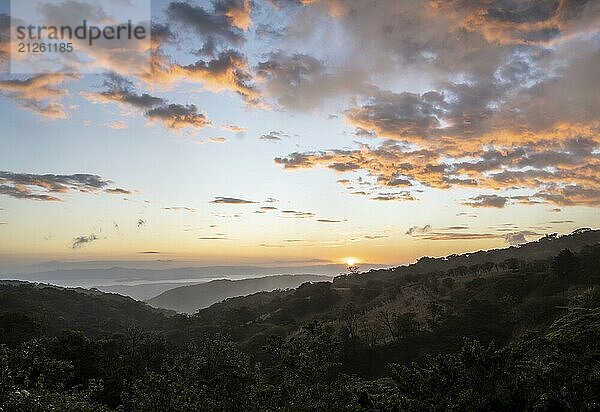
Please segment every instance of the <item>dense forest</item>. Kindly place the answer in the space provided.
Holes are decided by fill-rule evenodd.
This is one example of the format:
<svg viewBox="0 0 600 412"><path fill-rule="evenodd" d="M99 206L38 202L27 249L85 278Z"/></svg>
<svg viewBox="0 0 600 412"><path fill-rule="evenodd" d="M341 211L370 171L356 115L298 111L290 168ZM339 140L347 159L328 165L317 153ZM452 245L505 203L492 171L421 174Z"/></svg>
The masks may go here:
<svg viewBox="0 0 600 412"><path fill-rule="evenodd" d="M439 259L426 258L411 266L362 273L355 267L331 282L307 283L295 289L279 290L226 300L189 316L158 310L127 297L80 289L67 289L22 282L0 283L0 411L257 411L600 410L600 246L597 231L585 231L564 237L550 237L522 247Z"/></svg>

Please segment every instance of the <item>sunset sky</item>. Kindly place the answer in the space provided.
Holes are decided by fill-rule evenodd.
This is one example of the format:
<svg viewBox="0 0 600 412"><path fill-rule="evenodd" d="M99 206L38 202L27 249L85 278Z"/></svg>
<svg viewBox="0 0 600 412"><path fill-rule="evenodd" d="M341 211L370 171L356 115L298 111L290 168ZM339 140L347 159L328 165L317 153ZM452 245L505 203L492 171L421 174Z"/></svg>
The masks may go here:
<svg viewBox="0 0 600 412"><path fill-rule="evenodd" d="M347 0L222 0L186 2L153 1L152 65L135 74L116 59L101 59L102 74L60 73L8 74L8 37L0 37L0 65L5 69L0 81L0 260L23 263L51 260L192 260L204 264L340 263L353 256L361 263L404 264L424 255L437 256L522 243L550 233L600 225L600 2L591 0ZM84 10L93 18L107 13L101 6L86 9L76 1L66 1L63 7ZM10 27L8 1L1 1L0 29ZM106 6L127 0L105 0Z"/></svg>

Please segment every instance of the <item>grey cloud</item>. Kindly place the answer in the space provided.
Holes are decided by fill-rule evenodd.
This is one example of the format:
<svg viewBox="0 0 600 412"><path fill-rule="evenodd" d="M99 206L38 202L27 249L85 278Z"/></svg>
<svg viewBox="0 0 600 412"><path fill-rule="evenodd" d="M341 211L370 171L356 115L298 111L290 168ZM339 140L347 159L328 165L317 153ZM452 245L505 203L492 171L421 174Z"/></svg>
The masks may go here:
<svg viewBox="0 0 600 412"><path fill-rule="evenodd" d="M283 210L281 213L286 217L296 218L300 219L309 218L314 218L315 214L311 212L304 212L293 210Z"/></svg>
<svg viewBox="0 0 600 412"><path fill-rule="evenodd" d="M151 120L159 120L168 128L177 130L183 128L203 128L209 126L211 122L204 113L199 112L197 107L192 104L185 105L175 104L171 104L167 105L161 106L148 110L145 114Z"/></svg>
<svg viewBox="0 0 600 412"><path fill-rule="evenodd" d="M539 234L535 232L529 231L518 231L520 232L515 232L504 235L504 239L509 245L514 246L522 244L527 243L527 236L539 236Z"/></svg>
<svg viewBox="0 0 600 412"><path fill-rule="evenodd" d="M8 195L15 198L44 201L62 201L61 196L71 192L76 192L91 193L103 190L108 193L112 191L127 191L124 189L116 188L112 189L107 187L113 182L97 175L87 174L60 175L50 174L41 175L37 174L16 173L3 171L0 174L0 194Z"/></svg>
<svg viewBox="0 0 600 412"><path fill-rule="evenodd" d="M470 207L481 208L505 208L508 198L496 195L480 195L469 199L462 204Z"/></svg>
<svg viewBox="0 0 600 412"><path fill-rule="evenodd" d="M104 190L104 192L110 194L129 195L133 194L133 192L132 191L120 188L108 188Z"/></svg>
<svg viewBox="0 0 600 412"><path fill-rule="evenodd" d="M417 226L413 226L408 229L405 234L411 236L418 234L424 234L430 232L431 232L432 229L431 225L428 224L422 227Z"/></svg>
<svg viewBox="0 0 600 412"><path fill-rule="evenodd" d="M280 141L285 137L289 137L288 135L280 131L271 131L270 133L260 136L261 141L262 140L271 141Z"/></svg>
<svg viewBox="0 0 600 412"><path fill-rule="evenodd" d="M87 236L79 236L73 239L71 246L72 249L78 249L86 245L99 239L97 235L95 234L91 234Z"/></svg>
<svg viewBox="0 0 600 412"><path fill-rule="evenodd" d="M139 109L148 109L165 103L164 99L145 93L139 94L135 91L135 87L132 81L114 73L110 73L106 75L103 85L107 90L100 93L103 98L117 102L121 102L135 107Z"/></svg>
<svg viewBox="0 0 600 412"><path fill-rule="evenodd" d="M144 115L149 119L153 121L157 120L162 122L164 126L170 129L176 130L184 128L203 128L209 126L211 122L204 113L200 112L196 106L192 104L185 105L169 103L164 99L159 97L153 96L147 93L138 94L132 81L114 73L110 73L105 76L103 86L105 90L99 93L82 92L83 96L94 102L114 102L128 105L140 110L144 111Z"/></svg>
<svg viewBox="0 0 600 412"><path fill-rule="evenodd" d="M358 91L366 88L364 82L366 74L359 70L353 70L349 69L339 73L333 73L329 71L324 63L315 57L300 53L289 55L280 51L269 55L267 60L260 62L256 68L256 75L265 85L265 93L275 99L279 105L289 109L304 111L311 110L320 105L324 100L347 93L351 90Z"/></svg>
<svg viewBox="0 0 600 412"><path fill-rule="evenodd" d="M183 2L171 2L167 9L167 14L170 20L181 25L182 27L199 35L206 39L213 39L215 38L239 45L243 42L244 38L243 33L240 29L232 25L232 23L223 12L223 8L218 8L214 12L208 11L202 7Z"/></svg>
<svg viewBox="0 0 600 412"><path fill-rule="evenodd" d="M258 202L256 202L242 199L229 197L215 197L215 199L210 203L221 204L253 204Z"/></svg>

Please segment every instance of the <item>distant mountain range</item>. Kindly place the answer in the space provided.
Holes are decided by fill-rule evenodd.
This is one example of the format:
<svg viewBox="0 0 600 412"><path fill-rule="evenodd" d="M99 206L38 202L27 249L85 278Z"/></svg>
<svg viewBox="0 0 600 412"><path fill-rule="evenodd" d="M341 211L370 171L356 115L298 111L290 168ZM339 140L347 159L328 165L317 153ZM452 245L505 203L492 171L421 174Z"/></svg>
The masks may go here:
<svg viewBox="0 0 600 412"><path fill-rule="evenodd" d="M222 279L201 284L174 288L167 291L147 301L147 303L154 307L174 310L178 312L193 313L198 310L232 297L244 296L260 292L267 292L279 289L294 289L307 282L318 282L331 281L332 277L317 275L277 275L265 277L237 280Z"/></svg>
<svg viewBox="0 0 600 412"><path fill-rule="evenodd" d="M84 287L101 286L106 286L118 284L129 285L176 282L183 283L197 283L224 278L237 279L288 274L308 274L334 276L346 271L346 266L342 264L328 264L322 265L272 267L254 266L215 266L185 267L162 269L146 269L123 267L76 269L61 269L28 273L15 273L1 274L0 278L50 283L65 286L80 286ZM384 267L387 265L361 264L362 270Z"/></svg>

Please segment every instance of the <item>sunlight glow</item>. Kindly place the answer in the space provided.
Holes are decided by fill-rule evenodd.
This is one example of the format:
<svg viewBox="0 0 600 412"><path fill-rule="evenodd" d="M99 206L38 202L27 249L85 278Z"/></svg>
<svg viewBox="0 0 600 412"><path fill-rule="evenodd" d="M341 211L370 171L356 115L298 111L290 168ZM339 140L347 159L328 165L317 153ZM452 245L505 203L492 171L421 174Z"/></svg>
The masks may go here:
<svg viewBox="0 0 600 412"><path fill-rule="evenodd" d="M346 259L345 257L345 262L347 265L348 266L354 266L357 262L358 264L358 259L354 257L347 257Z"/></svg>

